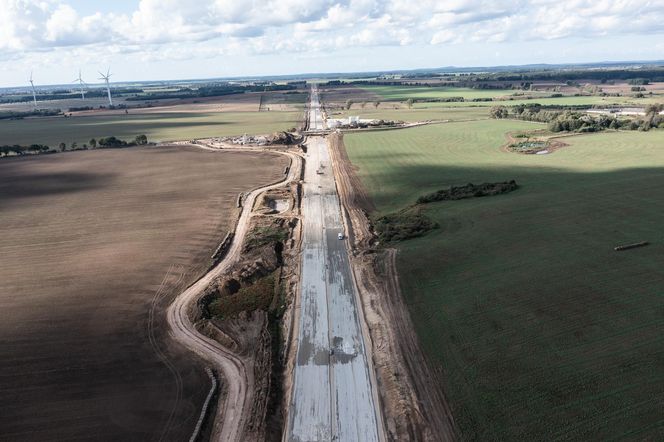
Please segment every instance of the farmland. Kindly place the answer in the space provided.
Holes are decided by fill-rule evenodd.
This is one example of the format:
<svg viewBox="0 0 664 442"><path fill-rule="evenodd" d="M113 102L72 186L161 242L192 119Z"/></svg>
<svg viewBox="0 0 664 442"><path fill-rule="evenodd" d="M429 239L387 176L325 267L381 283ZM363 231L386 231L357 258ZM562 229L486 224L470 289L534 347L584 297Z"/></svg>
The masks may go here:
<svg viewBox="0 0 664 442"><path fill-rule="evenodd" d="M428 204L424 212L440 226L424 237L399 243L398 265L402 289L422 345L438 372L464 440L658 440L664 431L660 405L664 399L664 346L661 289L664 285L664 240L661 229L664 206L660 191L664 184L664 131L638 132L609 132L564 138L569 145L549 155L523 155L500 151L505 132L539 126L517 121L478 121L441 124L405 130L346 135L344 140L350 157L376 205L376 216L411 205L419 195L454 185L515 179L521 188L507 195ZM626 252L614 252L614 245L649 240L650 246Z"/></svg>
<svg viewBox="0 0 664 442"><path fill-rule="evenodd" d="M522 92L509 89L476 89L457 87L438 87L404 86L359 86L362 88L386 100L399 100L411 98L416 99L442 99L456 97L463 97L467 100L506 97L511 96L516 92ZM535 92L529 95L542 95L544 94Z"/></svg>
<svg viewBox="0 0 664 442"><path fill-rule="evenodd" d="M27 145L32 144L45 144L55 148L61 141L69 145L75 141L79 146L93 138L112 136L129 140L140 134L146 134L151 141L185 140L195 138L219 136L240 135L244 133L261 134L284 130L296 126L301 113L293 111L272 111L266 112L250 111L244 112L232 111L228 112L198 111L170 109L163 108L159 110L133 110L128 114L116 112L104 115L88 114L81 114L66 118L62 117L29 118L20 120L0 120L0 145L11 144Z"/></svg>
<svg viewBox="0 0 664 442"><path fill-rule="evenodd" d="M453 108L475 108L478 113L484 108L499 105L511 106L537 103L549 106L628 106L640 107L650 104L664 102L664 87L660 83L649 87L643 98L635 98L626 85L604 87L611 92L622 94L618 96L604 96L597 94L590 94L579 87L563 93L558 97L552 97L553 91L537 90L488 89L474 89L458 87L423 86L390 86L358 85L329 88L324 95L326 102L338 107L344 105L349 99L353 101L350 113L364 115L366 111L373 117L387 119L394 109L401 109L406 121L414 121L406 111L413 115L418 113L427 114ZM413 99L412 109L408 109L405 102L409 99ZM464 101L445 101L455 97L463 97ZM374 110L372 104L377 101L382 104Z"/></svg>
<svg viewBox="0 0 664 442"><path fill-rule="evenodd" d="M344 110L334 111L330 113L330 118L339 118L351 116L360 116L364 119L372 119L397 120L410 122L431 120L434 121L454 121L478 119L489 119L489 113L488 108L484 107L476 107L454 108L440 106L434 107L414 106L411 110L404 106L392 106L391 103L383 103L377 108L371 105L367 105L363 108L359 106L355 106L348 110Z"/></svg>
<svg viewBox="0 0 664 442"><path fill-rule="evenodd" d="M237 193L282 177L286 160L268 153L205 152L189 148L163 147L78 152L0 160L0 219L4 233L0 241L0 304L3 314L0 324L0 391L2 440L188 440L210 385L201 365L188 352L168 339L163 311L173 297L209 267L211 253L233 223Z"/></svg>

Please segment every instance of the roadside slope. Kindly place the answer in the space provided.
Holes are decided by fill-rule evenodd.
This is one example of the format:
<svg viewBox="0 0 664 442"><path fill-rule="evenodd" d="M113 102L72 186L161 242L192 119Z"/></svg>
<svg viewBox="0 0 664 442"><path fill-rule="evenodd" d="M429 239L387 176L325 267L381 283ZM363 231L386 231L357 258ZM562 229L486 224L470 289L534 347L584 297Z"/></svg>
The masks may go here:
<svg viewBox="0 0 664 442"><path fill-rule="evenodd" d="M251 406L253 391L253 375L247 372L241 359L221 344L199 332L191 321L192 307L208 286L230 268L239 258L243 242L250 224L249 222L256 197L264 191L279 187L299 176L299 158L293 154L279 152L292 160L288 176L276 183L255 189L247 194L242 202L242 211L235 228L233 239L223 260L186 290L180 294L168 309L167 318L174 338L212 364L223 376L224 394L220 396L220 400L215 421L212 439L222 441L242 441L247 414Z"/></svg>
<svg viewBox="0 0 664 442"><path fill-rule="evenodd" d="M337 180L337 185L347 224L352 227L350 235L354 252L352 259L353 269L371 338L372 353L378 379L381 404L384 412L390 439L401 440L455 441L455 425L449 408L441 390L437 386L428 361L421 350L410 315L402 297L395 265L396 250L370 251L371 244L374 240L367 214L373 205L346 154L342 133L335 133L330 136L334 170Z"/></svg>

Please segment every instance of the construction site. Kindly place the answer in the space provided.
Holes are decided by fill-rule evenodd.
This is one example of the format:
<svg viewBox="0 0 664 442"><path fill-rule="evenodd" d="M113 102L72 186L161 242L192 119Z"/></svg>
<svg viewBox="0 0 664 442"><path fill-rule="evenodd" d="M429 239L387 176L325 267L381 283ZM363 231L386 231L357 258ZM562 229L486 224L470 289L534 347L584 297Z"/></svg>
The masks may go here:
<svg viewBox="0 0 664 442"><path fill-rule="evenodd" d="M0 269L0 300L3 310L0 374L0 440L101 440L322 441L589 440L612 435L656 440L662 426L658 416L661 322L656 295L662 286L659 183L664 162L658 104L646 104L636 113L614 115L608 110L545 107L519 103L502 110L507 89L449 90L451 86L326 82L247 84L220 96L191 98L194 89L144 92L156 101L133 107L118 107L131 93L113 100L110 67L102 77L107 107L7 121L0 129L7 140L0 163L0 220L10 233L0 241L0 252L12 258ZM111 135L99 128L127 137L143 134L145 142L92 146L88 138ZM496 100L496 107L466 106L472 100ZM72 143L56 150L49 147L71 132ZM553 130L551 123L580 124L576 130ZM549 100L596 99L572 93ZM86 85L79 71L80 100L86 100ZM532 87L530 101L546 94ZM37 108L37 92L31 78L33 105ZM662 84L649 84L655 98Z"/></svg>

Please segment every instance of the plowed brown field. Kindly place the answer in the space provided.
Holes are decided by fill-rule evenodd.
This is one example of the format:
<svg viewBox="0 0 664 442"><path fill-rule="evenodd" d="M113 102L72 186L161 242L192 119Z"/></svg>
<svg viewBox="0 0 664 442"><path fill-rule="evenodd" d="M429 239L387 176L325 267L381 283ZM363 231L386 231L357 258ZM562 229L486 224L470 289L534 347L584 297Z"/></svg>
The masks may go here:
<svg viewBox="0 0 664 442"><path fill-rule="evenodd" d="M209 266L211 253L235 220L235 200L239 192L280 179L288 159L265 153L204 152L192 148L171 147L79 152L0 160L0 258L0 405L0 440L187 440L193 429L210 382L196 358L168 339L163 311L173 295L193 282Z"/></svg>

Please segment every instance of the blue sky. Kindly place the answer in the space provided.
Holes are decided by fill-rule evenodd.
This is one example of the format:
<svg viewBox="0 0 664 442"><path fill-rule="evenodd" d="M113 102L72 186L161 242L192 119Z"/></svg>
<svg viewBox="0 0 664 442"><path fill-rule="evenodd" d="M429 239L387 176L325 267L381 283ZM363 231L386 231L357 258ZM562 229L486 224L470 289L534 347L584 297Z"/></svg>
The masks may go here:
<svg viewBox="0 0 664 442"><path fill-rule="evenodd" d="M90 15L97 12L108 13L112 12L129 14L135 10L136 10L141 0L110 0L105 1L83 0L71 0L67 2L81 15Z"/></svg>
<svg viewBox="0 0 664 442"><path fill-rule="evenodd" d="M506 2L487 0L342 0L253 0L246 2L235 0L3 0L0 10L0 87L24 85L32 70L37 84L68 83L81 68L84 80L94 83L97 71L111 66L115 81L158 80L228 76L286 74L309 72L339 72L448 66L466 66L664 59L664 0L517 0Z"/></svg>

